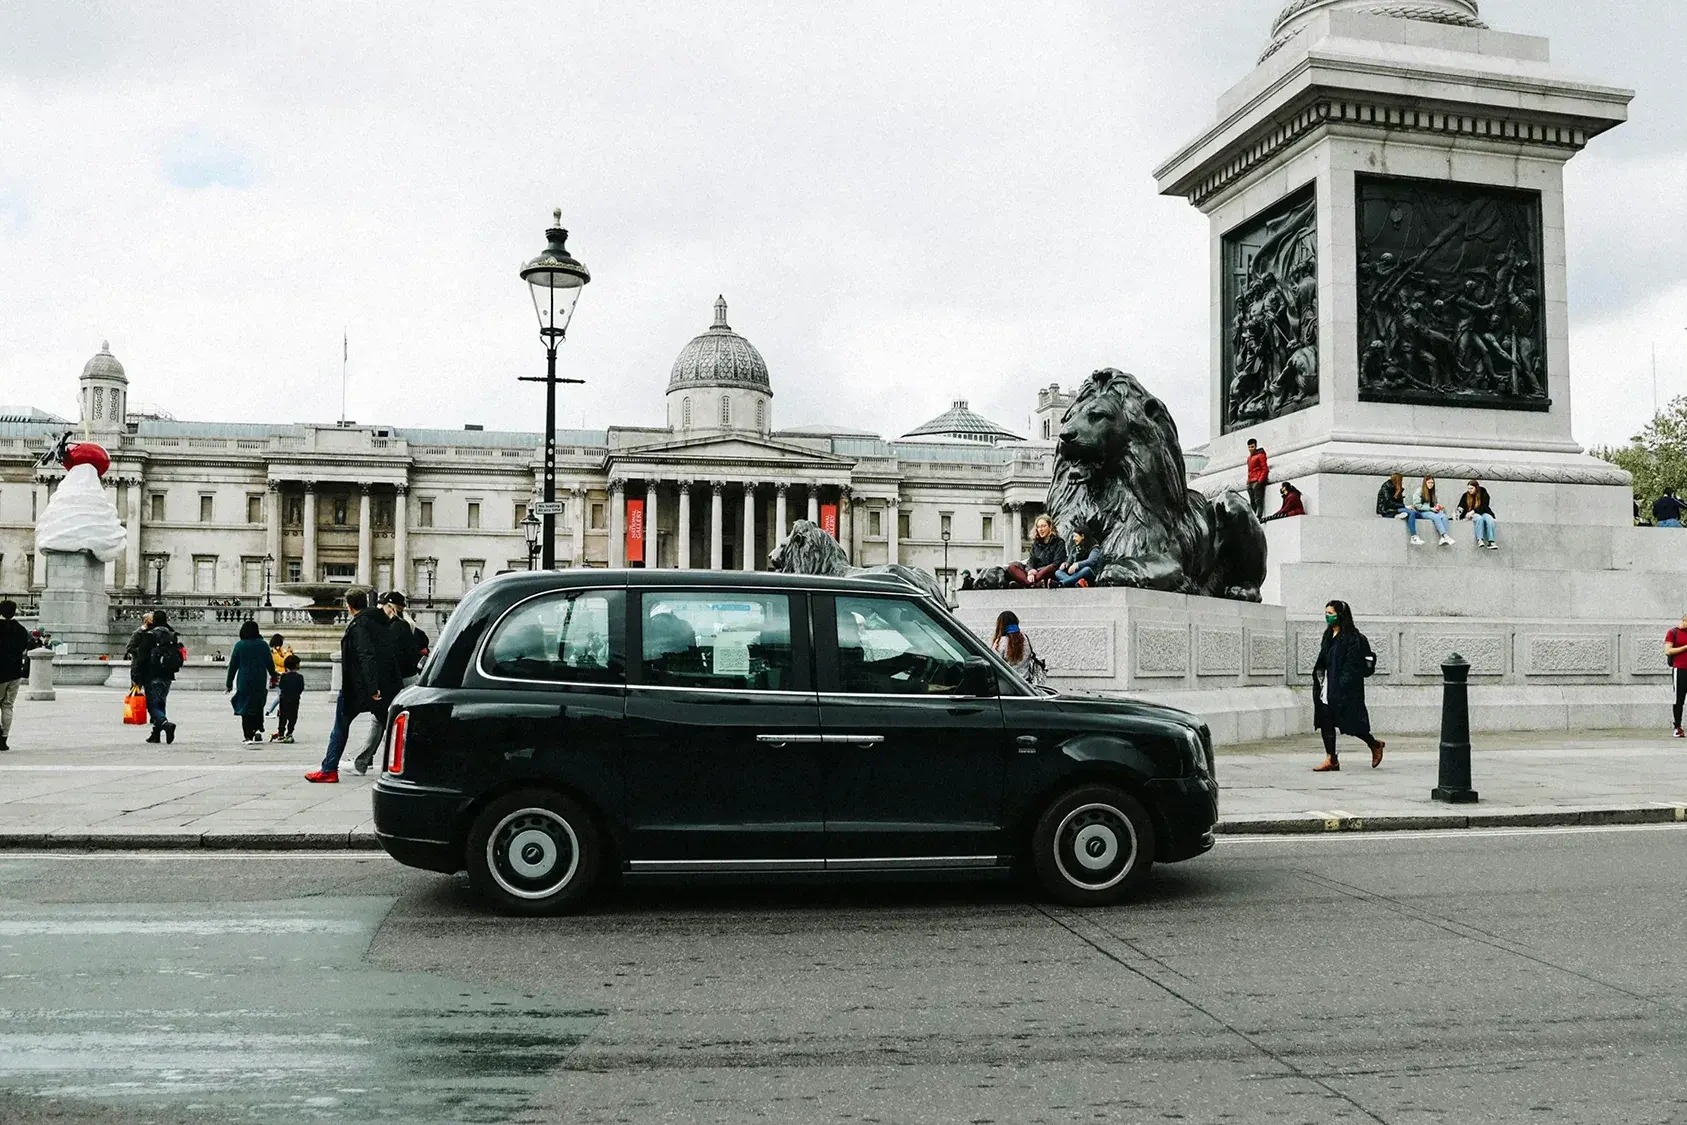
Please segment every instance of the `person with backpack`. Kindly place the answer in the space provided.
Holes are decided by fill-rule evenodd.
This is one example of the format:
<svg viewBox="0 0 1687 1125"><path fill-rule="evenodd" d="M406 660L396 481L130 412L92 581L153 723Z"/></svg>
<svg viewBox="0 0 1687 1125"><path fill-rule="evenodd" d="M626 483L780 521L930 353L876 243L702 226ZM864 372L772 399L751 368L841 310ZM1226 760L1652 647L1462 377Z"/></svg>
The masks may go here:
<svg viewBox="0 0 1687 1125"><path fill-rule="evenodd" d="M1016 614L1011 611L1003 611L998 615L991 643L994 651L1004 659L1023 680L1035 687L1046 685L1046 664L1036 653L1028 637L1024 632Z"/></svg>
<svg viewBox="0 0 1687 1125"><path fill-rule="evenodd" d="M1367 639L1356 628L1350 606L1345 601L1333 600L1325 608L1326 627L1314 669L1314 725L1320 731L1326 754L1325 760L1314 768L1314 772L1331 772L1340 770L1336 741L1337 730L1363 741L1371 749L1372 768L1380 767L1386 743L1373 737L1365 701L1364 681L1375 671L1375 656Z"/></svg>
<svg viewBox="0 0 1687 1125"><path fill-rule="evenodd" d="M0 600L0 752L9 751L9 734L13 723L15 703L27 671L27 652L39 646L38 642L15 618L18 607L13 599Z"/></svg>
<svg viewBox="0 0 1687 1125"><path fill-rule="evenodd" d="M371 715L378 731L384 728L387 706L396 690L398 666L393 658L389 634L389 622L382 610L370 606L366 590L354 589L346 595L346 606L353 616L341 639L341 685L325 757L319 769L305 774L305 780L314 783L337 783L340 762L353 718L366 713Z"/></svg>
<svg viewBox="0 0 1687 1125"><path fill-rule="evenodd" d="M407 687L416 682L426 649L427 636L404 616L408 601L401 592L393 591L383 596L381 604L389 618L394 651L399 667L402 686Z"/></svg>
<svg viewBox="0 0 1687 1125"><path fill-rule="evenodd" d="M174 678L183 666L184 658L180 638L169 625L167 612L161 608L150 613L151 624L135 640L132 679L138 674L145 694L151 729L146 742L156 744L162 740L173 745L177 725L167 718L166 703Z"/></svg>

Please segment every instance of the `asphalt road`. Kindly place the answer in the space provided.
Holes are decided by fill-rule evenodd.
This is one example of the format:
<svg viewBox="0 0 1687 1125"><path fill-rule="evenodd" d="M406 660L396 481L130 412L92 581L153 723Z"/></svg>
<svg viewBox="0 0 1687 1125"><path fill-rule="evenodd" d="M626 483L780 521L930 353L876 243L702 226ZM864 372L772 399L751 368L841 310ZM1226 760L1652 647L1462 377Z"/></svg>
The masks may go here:
<svg viewBox="0 0 1687 1125"><path fill-rule="evenodd" d="M1028 902L1005 886L633 889L583 918L521 921L482 915L458 880L409 872L378 856L197 854L0 855L0 1122L740 1122L1687 1122L1687 829L1663 828L1225 839L1209 857L1158 871L1145 897L1125 908L1083 913Z"/></svg>

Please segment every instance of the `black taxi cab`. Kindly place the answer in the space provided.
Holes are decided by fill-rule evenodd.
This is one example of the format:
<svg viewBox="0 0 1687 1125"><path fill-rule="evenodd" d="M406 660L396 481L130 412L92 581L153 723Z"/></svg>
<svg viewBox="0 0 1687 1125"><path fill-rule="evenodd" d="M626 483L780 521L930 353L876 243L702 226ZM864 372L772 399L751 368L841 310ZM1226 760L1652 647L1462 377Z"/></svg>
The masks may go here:
<svg viewBox="0 0 1687 1125"><path fill-rule="evenodd" d="M758 573L632 569L505 574L476 587L452 615L417 683L397 697L389 715L382 771L373 789L374 828L385 851L404 864L446 873L467 872L472 886L495 907L520 914L570 910L609 881L645 876L730 875L849 876L875 872L1033 874L1047 896L1075 906L1114 903L1142 883L1153 863L1186 860L1213 847L1218 797L1210 735L1198 718L1175 709L1120 699L1053 694L1026 684L937 600L889 575L834 578Z"/></svg>

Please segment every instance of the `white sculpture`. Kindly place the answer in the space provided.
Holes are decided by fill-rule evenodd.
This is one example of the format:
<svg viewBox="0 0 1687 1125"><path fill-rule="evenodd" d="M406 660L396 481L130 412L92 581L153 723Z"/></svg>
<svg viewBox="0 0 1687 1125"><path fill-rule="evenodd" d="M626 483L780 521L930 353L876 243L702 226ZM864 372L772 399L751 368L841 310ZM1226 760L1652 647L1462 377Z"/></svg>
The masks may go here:
<svg viewBox="0 0 1687 1125"><path fill-rule="evenodd" d="M126 536L113 502L103 489L99 473L94 464L84 463L71 466L36 525L35 543L37 549L67 552L87 551L102 563L114 560L124 552Z"/></svg>

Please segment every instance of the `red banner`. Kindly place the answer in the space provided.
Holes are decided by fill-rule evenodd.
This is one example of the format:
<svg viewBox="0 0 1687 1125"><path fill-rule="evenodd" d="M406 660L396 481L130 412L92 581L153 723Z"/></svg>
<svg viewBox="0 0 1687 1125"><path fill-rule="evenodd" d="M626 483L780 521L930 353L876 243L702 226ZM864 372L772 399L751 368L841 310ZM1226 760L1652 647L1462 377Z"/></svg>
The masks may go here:
<svg viewBox="0 0 1687 1125"><path fill-rule="evenodd" d="M838 537L838 523L839 509L837 504L821 504L820 509L820 527L835 539Z"/></svg>
<svg viewBox="0 0 1687 1125"><path fill-rule="evenodd" d="M645 501L638 499L627 499L626 504L626 560L629 564L645 561L646 526L645 521Z"/></svg>

